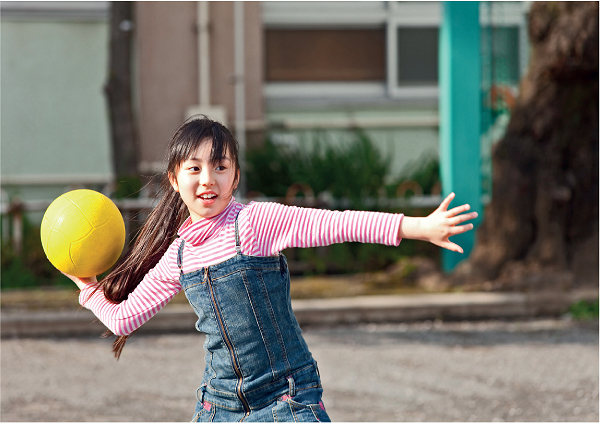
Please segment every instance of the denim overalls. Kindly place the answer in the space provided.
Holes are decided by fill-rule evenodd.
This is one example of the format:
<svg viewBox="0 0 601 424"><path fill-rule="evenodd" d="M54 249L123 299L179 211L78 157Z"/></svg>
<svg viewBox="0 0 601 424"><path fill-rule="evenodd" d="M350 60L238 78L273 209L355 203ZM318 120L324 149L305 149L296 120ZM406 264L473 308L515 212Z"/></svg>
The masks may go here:
<svg viewBox="0 0 601 424"><path fill-rule="evenodd" d="M301 334L301 330L291 308L289 271L285 257L281 254L276 257L254 257L241 254L236 216L235 227L236 256L223 262L186 274L182 271L184 239L180 245L177 262L180 269L180 281L186 296L199 318L196 325L197 330L206 334L204 346L206 364L202 383L197 392L198 400L193 421L330 421L321 400L322 388L317 366Z"/></svg>

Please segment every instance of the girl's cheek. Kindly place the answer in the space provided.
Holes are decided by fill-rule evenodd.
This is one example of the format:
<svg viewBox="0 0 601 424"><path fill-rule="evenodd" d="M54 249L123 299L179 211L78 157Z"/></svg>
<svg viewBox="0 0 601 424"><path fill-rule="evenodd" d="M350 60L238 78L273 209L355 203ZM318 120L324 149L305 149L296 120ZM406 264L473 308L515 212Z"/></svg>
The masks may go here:
<svg viewBox="0 0 601 424"><path fill-rule="evenodd" d="M230 185L230 191L229 195L230 199L232 197L234 193L237 188L238 184L238 182L236 178L233 178L233 179Z"/></svg>

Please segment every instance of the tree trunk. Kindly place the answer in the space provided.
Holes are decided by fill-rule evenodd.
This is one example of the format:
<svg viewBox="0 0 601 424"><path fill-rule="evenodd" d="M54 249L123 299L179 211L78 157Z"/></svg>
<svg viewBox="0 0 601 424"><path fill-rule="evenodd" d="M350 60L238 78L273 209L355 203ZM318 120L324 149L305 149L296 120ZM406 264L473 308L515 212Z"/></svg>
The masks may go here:
<svg viewBox="0 0 601 424"><path fill-rule="evenodd" d="M115 194L119 198L135 194L139 190L141 182L138 170L137 134L135 126L132 102L131 73L132 40L134 27L133 20L133 2L110 2L110 34L109 75L105 90L107 96L109 109L111 132L113 162L117 185Z"/></svg>
<svg viewBox="0 0 601 424"><path fill-rule="evenodd" d="M598 287L599 267L598 209L599 203L599 11L597 2L533 2L529 17L529 33L532 49L530 68L522 82L505 136L493 149L493 187L491 203L486 208L483 222L478 230L476 245L469 259L458 266L451 279L457 284L466 284L481 288L524 290L543 288L559 289L590 284Z"/></svg>

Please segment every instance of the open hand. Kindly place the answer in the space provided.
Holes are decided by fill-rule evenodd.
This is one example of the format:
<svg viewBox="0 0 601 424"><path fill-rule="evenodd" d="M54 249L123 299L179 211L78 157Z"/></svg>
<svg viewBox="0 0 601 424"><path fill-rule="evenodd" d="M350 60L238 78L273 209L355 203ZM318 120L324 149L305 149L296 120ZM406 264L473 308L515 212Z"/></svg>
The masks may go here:
<svg viewBox="0 0 601 424"><path fill-rule="evenodd" d="M399 229L399 235L406 238L424 240L452 251L463 253L463 249L458 245L450 241L449 237L466 232L474 228L472 224L459 225L478 216L477 212L466 213L471 207L467 204L456 207L450 210L447 209L455 196L452 192L443 201L436 210L426 217L420 218L409 217L405 216L401 222L401 226Z"/></svg>

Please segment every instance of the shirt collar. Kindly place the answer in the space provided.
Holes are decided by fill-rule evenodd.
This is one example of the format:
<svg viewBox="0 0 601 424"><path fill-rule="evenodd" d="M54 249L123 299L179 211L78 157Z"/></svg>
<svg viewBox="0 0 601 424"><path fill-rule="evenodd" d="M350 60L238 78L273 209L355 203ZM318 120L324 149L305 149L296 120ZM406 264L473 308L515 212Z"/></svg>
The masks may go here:
<svg viewBox="0 0 601 424"><path fill-rule="evenodd" d="M187 218L178 231L178 236L182 238L187 242L191 243L194 245L199 245L203 243L207 240L217 235L226 222L228 217L233 213L236 213L238 209L235 205L239 205L233 196L232 197L228 205L220 214L210 218L203 218L193 223L191 217Z"/></svg>

